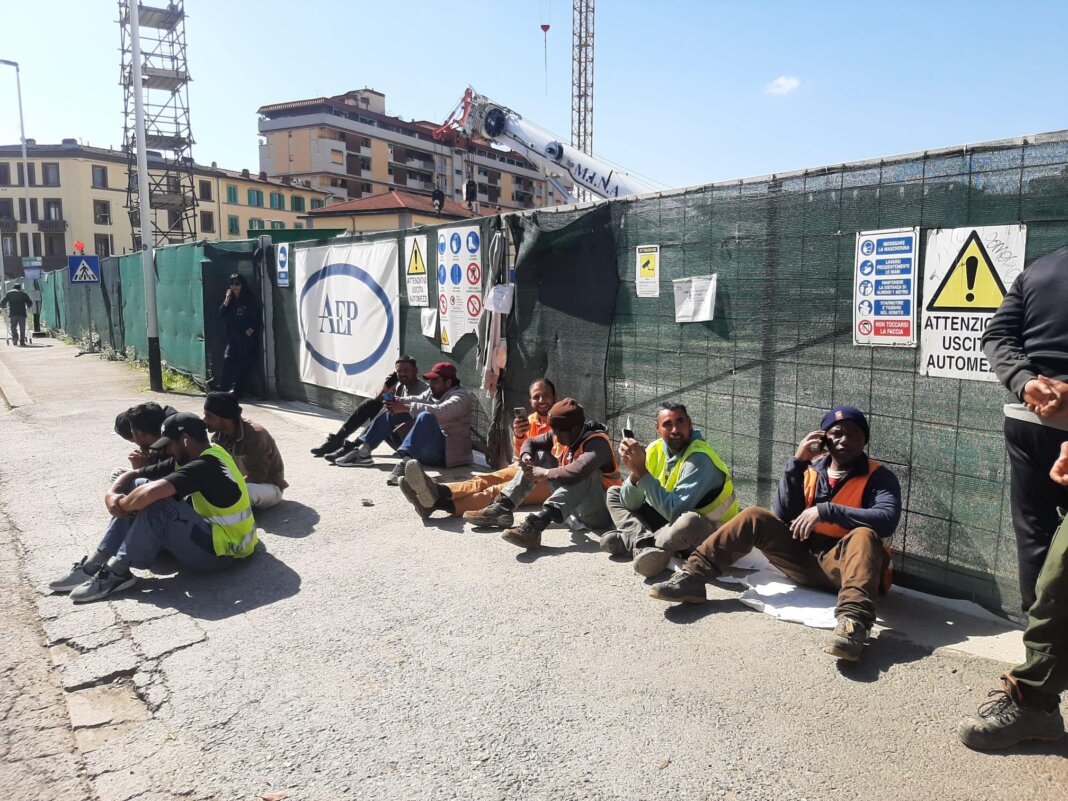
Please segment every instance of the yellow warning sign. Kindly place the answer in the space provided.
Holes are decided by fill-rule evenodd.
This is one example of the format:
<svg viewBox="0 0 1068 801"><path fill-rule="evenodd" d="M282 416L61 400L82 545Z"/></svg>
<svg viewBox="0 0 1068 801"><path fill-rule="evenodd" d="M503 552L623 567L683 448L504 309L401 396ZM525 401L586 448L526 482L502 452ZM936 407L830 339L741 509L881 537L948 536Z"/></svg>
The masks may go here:
<svg viewBox="0 0 1068 801"><path fill-rule="evenodd" d="M926 311L951 312L995 312L1000 305L1006 293L1004 285L977 232L972 231L954 260L931 300L926 307Z"/></svg>
<svg viewBox="0 0 1068 801"><path fill-rule="evenodd" d="M413 243L410 257L407 268L407 275L426 275L426 269L423 257L418 243Z"/></svg>
<svg viewBox="0 0 1068 801"><path fill-rule="evenodd" d="M644 255L641 262L640 271L641 277L646 278L655 278L657 275L657 253Z"/></svg>
<svg viewBox="0 0 1068 801"><path fill-rule="evenodd" d="M441 345L448 345L450 344L446 328L442 325L441 332Z"/></svg>

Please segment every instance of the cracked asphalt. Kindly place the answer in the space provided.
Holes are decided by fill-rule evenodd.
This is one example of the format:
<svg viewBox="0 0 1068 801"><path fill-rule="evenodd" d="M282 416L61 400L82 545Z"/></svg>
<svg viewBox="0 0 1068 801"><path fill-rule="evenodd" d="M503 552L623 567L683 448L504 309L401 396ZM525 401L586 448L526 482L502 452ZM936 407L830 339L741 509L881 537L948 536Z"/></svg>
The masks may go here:
<svg viewBox="0 0 1068 801"><path fill-rule="evenodd" d="M988 756L965 750L952 733L959 715L973 711L1005 665L919 644L898 628L882 632L859 666L840 669L821 651L825 633L775 621L738 604L735 591L717 587L705 607L673 608L652 600L629 566L606 559L590 541L553 529L537 557L520 553L491 533L464 531L456 520L418 521L380 469L331 469L306 453L337 422L334 414L299 405L264 404L247 412L270 429L284 453L290 485L284 505L256 516L264 533L261 552L225 576L186 575L163 563L120 600L77 607L43 586L98 542L106 517L101 495L128 448L110 431L116 411L149 397L144 375L44 339L35 348L0 350L0 387L13 376L30 401L0 415L0 618L1 795L5 798L71 800L254 799L282 793L289 799L777 799L1064 799L1068 782L1068 741ZM170 395L171 406L197 411L199 398Z"/></svg>

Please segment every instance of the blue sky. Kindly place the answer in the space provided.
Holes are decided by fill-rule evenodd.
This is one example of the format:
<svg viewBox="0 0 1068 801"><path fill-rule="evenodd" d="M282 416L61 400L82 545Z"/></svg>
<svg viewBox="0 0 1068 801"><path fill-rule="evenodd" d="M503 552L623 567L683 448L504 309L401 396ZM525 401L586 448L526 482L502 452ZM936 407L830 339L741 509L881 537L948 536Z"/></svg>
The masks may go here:
<svg viewBox="0 0 1068 801"><path fill-rule="evenodd" d="M741 2L643 2L600 0L597 4L594 141L597 154L666 186L683 186L1065 128L1068 73L1062 36L1068 28L1068 2L833 2L772 0ZM408 118L443 119L469 84L564 138L570 133L570 0L422 2L186 0L195 159L237 169L258 167L255 109L262 104L332 94L367 85L387 94L387 111ZM68 135L102 147L121 144L122 118L116 3L105 0L5 0L0 28L0 57L21 62L28 137L53 143ZM0 143L18 142L13 69L0 67ZM550 24L548 86L543 63L542 21Z"/></svg>

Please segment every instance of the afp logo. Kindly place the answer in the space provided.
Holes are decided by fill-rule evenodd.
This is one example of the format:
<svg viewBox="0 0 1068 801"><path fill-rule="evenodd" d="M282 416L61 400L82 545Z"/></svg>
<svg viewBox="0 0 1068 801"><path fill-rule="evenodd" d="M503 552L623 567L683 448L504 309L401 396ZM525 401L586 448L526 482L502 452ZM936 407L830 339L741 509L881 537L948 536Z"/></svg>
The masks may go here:
<svg viewBox="0 0 1068 801"><path fill-rule="evenodd" d="M336 263L325 266L309 276L301 292L299 304L302 338L310 356L321 366L336 373L355 375L375 366L390 347L395 326L394 312L386 292L367 271L353 264Z"/></svg>

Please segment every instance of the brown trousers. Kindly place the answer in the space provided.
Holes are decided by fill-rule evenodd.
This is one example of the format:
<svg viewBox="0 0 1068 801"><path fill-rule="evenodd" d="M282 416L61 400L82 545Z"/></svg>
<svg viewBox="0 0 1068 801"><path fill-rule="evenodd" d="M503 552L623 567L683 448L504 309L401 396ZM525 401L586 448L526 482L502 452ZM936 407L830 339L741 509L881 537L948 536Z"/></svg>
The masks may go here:
<svg viewBox="0 0 1068 801"><path fill-rule="evenodd" d="M824 552L813 552L807 543L794 539L788 526L770 511L757 507L749 507L721 527L694 551L685 564L686 571L707 579L715 579L726 568L755 548L759 549L771 564L795 583L837 593L836 617L848 615L856 618L869 627L876 621L875 603L888 559L883 543L873 530L865 527L854 529Z"/></svg>
<svg viewBox="0 0 1068 801"><path fill-rule="evenodd" d="M476 475L465 481L446 484L451 492L456 516L462 516L464 512L483 509L491 504L519 472L518 466L511 465L498 471ZM545 481L538 481L533 490L523 503L530 505L542 505L552 492Z"/></svg>

